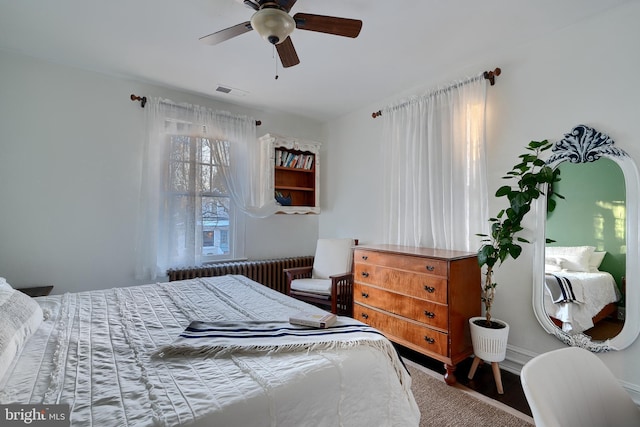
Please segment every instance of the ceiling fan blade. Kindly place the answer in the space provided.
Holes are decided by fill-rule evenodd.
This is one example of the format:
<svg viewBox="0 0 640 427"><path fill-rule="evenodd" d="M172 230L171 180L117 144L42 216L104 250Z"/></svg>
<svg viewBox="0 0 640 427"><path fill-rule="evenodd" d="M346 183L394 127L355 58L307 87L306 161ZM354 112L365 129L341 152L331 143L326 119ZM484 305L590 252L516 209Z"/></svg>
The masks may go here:
<svg viewBox="0 0 640 427"><path fill-rule="evenodd" d="M353 19L335 17L302 13L298 13L293 17L296 23L296 28L303 30L307 30L354 38L358 36L362 27L362 21Z"/></svg>
<svg viewBox="0 0 640 427"><path fill-rule="evenodd" d="M283 67L285 68L289 67L294 66L300 63L299 59L290 37L287 37L283 42L275 45Z"/></svg>
<svg viewBox="0 0 640 427"><path fill-rule="evenodd" d="M274 3L281 9L288 13L298 0L258 0L258 2L261 8L265 3Z"/></svg>
<svg viewBox="0 0 640 427"><path fill-rule="evenodd" d="M222 42L245 33L251 31L252 29L250 22L246 20L246 22L227 28L200 38L199 40L206 44L215 45Z"/></svg>
<svg viewBox="0 0 640 427"><path fill-rule="evenodd" d="M252 0L245 0L243 1L244 5L257 11L258 9L259 11L259 4Z"/></svg>

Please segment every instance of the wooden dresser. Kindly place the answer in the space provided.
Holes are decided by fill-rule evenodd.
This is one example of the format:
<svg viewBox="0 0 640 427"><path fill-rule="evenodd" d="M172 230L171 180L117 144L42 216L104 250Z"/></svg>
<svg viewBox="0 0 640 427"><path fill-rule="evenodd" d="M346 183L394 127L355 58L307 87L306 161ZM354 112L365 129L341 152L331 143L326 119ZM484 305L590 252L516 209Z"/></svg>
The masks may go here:
<svg viewBox="0 0 640 427"><path fill-rule="evenodd" d="M354 251L354 317L382 331L391 341L443 362L446 368L445 381L450 385L456 382L454 374L456 364L473 354L468 319L481 314L481 274L475 253L445 250L387 245L357 246Z"/></svg>

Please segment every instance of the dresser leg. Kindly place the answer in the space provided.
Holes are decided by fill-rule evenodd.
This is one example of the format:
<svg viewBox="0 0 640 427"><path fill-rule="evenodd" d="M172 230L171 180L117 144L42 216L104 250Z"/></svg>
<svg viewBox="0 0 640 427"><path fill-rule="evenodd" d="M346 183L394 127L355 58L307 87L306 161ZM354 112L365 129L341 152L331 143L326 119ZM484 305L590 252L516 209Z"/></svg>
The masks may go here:
<svg viewBox="0 0 640 427"><path fill-rule="evenodd" d="M445 366L446 372L444 376L445 383L451 386L452 385L456 384L457 381L455 376L454 373L456 369L456 365L450 365L445 363L444 366Z"/></svg>

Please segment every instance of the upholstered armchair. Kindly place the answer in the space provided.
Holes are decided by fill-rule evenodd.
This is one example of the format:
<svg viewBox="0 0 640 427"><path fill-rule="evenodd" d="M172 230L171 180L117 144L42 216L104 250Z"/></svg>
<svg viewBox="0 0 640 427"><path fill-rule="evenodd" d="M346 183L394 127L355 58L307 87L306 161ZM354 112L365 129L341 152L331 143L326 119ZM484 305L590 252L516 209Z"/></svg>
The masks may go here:
<svg viewBox="0 0 640 427"><path fill-rule="evenodd" d="M357 244L357 240L344 238L338 239L319 239L317 243L313 266L294 268L284 270L287 282L287 294L297 299L316 305L338 315L353 316L353 274L352 270L353 254L353 247Z"/></svg>

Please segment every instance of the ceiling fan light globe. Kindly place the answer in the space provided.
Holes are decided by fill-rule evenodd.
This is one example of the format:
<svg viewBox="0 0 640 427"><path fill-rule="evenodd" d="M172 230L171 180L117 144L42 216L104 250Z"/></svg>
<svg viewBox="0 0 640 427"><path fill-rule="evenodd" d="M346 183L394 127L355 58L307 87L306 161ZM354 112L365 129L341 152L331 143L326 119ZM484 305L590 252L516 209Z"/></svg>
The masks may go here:
<svg viewBox="0 0 640 427"><path fill-rule="evenodd" d="M262 38L273 44L278 44L282 42L292 33L295 28L295 21L289 14L279 9L273 8L266 8L260 10L253 15L251 19L251 27L258 32Z"/></svg>

